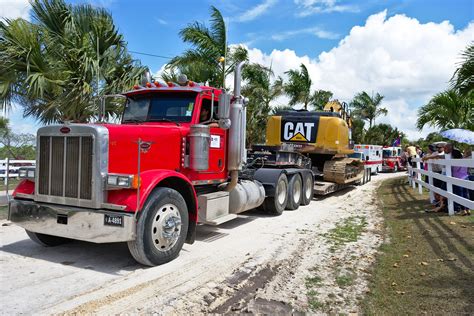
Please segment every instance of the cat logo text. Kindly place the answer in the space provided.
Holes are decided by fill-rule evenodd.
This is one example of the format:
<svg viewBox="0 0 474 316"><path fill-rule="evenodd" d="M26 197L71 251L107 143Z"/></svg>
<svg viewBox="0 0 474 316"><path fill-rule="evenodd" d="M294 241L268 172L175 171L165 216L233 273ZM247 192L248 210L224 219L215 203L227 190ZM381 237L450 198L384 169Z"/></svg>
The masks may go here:
<svg viewBox="0 0 474 316"><path fill-rule="evenodd" d="M297 142L314 142L316 134L315 122L297 122L287 121L283 122L282 141Z"/></svg>

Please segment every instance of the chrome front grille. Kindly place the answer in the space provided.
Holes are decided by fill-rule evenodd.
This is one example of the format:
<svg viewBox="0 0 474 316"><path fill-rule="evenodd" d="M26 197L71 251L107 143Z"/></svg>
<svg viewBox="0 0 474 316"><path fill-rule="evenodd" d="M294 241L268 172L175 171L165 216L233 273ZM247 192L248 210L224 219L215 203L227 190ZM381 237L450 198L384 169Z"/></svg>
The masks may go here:
<svg viewBox="0 0 474 316"><path fill-rule="evenodd" d="M39 141L39 147L38 193L41 195L87 200L92 200L93 158L94 141L92 136L40 136Z"/></svg>

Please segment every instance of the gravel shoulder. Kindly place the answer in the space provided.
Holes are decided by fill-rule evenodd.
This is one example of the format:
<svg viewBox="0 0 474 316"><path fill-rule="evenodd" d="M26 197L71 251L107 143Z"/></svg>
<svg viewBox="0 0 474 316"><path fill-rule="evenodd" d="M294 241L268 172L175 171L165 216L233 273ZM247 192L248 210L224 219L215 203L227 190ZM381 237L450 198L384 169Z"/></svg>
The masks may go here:
<svg viewBox="0 0 474 316"><path fill-rule="evenodd" d="M0 220L0 271L0 303L4 314L35 313L47 314L56 313L154 313L165 314L240 312L268 313L297 311L306 312L359 312L359 301L367 291L367 278L377 250L382 241L381 228L382 220L377 205L375 190L383 179L405 175L400 173L375 175L370 183L315 200L309 205L276 217L269 216L257 211L246 212L237 219L217 227L199 226L195 244L184 246L179 258L166 265L150 268L136 264L124 244L96 244L77 242L54 248L43 248L31 242L21 228L11 225L5 220ZM346 233L352 234L355 227L359 227L355 241L344 237ZM343 233L342 243L338 231ZM347 228L340 223L348 223Z"/></svg>

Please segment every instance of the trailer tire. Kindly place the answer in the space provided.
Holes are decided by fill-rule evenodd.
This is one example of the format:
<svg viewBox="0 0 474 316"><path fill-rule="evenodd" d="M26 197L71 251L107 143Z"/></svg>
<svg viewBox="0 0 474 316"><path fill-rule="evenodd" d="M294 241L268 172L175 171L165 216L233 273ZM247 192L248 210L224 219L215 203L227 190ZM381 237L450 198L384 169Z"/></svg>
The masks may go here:
<svg viewBox="0 0 474 316"><path fill-rule="evenodd" d="M314 181L313 177L310 173L307 173L303 174L303 192L301 201L301 205L309 205L312 199L313 199L314 191Z"/></svg>
<svg viewBox="0 0 474 316"><path fill-rule="evenodd" d="M394 166L393 173L397 173L398 171L398 166L396 163Z"/></svg>
<svg viewBox="0 0 474 316"><path fill-rule="evenodd" d="M142 264L150 266L154 266L166 263L178 257L180 251L186 238L189 222L189 217L186 202L179 192L171 188L159 187L154 190L147 199L138 219L137 226L136 239L128 242L128 247L131 254L135 260Z"/></svg>
<svg viewBox="0 0 474 316"><path fill-rule="evenodd" d="M288 210L297 210L299 207L302 200L303 190L303 185L301 176L298 174L294 174L290 179L288 187L288 202L286 208Z"/></svg>
<svg viewBox="0 0 474 316"><path fill-rule="evenodd" d="M72 241L73 240L67 238L49 235L45 234L37 233L26 230L25 230L30 239L36 243L42 246L47 247L52 247L61 245Z"/></svg>
<svg viewBox="0 0 474 316"><path fill-rule="evenodd" d="M281 215L285 209L287 205L288 201L288 180L286 174L281 173L276 183L275 188L275 194L273 197L269 197L265 198L263 205L264 210L269 213L275 215Z"/></svg>

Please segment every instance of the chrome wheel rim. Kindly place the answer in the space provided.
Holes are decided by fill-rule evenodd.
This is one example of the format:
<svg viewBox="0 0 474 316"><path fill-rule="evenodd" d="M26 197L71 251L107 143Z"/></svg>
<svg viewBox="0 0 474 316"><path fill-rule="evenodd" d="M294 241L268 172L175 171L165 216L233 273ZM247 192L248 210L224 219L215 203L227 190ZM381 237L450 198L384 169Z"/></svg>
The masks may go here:
<svg viewBox="0 0 474 316"><path fill-rule="evenodd" d="M310 200L312 198L311 196L312 190L312 186L313 182L311 177L307 177L305 187L305 195L306 199Z"/></svg>
<svg viewBox="0 0 474 316"><path fill-rule="evenodd" d="M155 248L159 251L163 252L167 251L173 247L177 242L179 238L181 231L182 223L180 214L179 210L177 206L173 204L168 204L161 206L154 216L151 231L152 242Z"/></svg>
<svg viewBox="0 0 474 316"><path fill-rule="evenodd" d="M295 204L299 203L300 201L302 189L301 186L301 182L299 181L295 181L293 189L293 199ZM300 185L297 184L300 183Z"/></svg>
<svg viewBox="0 0 474 316"><path fill-rule="evenodd" d="M277 196L279 204L281 205L285 202L286 198L286 193L287 189L286 184L284 181L280 181L277 186L277 190L278 194Z"/></svg>

